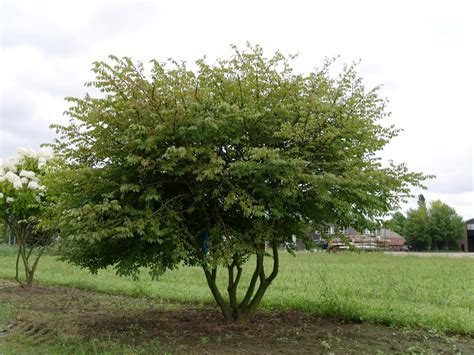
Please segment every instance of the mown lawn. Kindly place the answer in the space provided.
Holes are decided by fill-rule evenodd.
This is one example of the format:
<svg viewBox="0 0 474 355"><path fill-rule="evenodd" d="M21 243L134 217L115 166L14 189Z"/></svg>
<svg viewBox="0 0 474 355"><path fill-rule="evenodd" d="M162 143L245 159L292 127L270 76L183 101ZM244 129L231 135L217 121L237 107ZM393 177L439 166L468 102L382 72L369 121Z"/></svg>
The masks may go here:
<svg viewBox="0 0 474 355"><path fill-rule="evenodd" d="M330 316L357 322L365 322L407 327L422 328L442 332L474 335L474 258L417 257L413 256L402 257L373 253L342 253L338 254L316 253L299 253L294 257L282 252L280 273L264 298L261 307L268 310L297 310L320 316ZM55 256L45 255L41 261L36 276L37 284L68 286L95 291L136 296L149 296L158 300L198 304L212 304L213 300L201 270L197 268L183 268L165 273L158 281L154 281L144 272L139 281L116 276L113 270L104 270L95 275L60 261ZM15 251L4 247L0 251L0 278L12 279L14 275ZM248 267L247 272L240 283L244 285L251 275ZM219 277L224 290L226 277L223 272Z"/></svg>

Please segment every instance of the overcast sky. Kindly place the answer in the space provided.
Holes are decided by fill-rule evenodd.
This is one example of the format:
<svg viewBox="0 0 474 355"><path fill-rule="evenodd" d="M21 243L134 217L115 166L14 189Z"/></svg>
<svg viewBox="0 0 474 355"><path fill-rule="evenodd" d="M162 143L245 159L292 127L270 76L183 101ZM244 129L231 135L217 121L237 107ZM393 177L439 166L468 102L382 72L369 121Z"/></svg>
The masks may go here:
<svg viewBox="0 0 474 355"><path fill-rule="evenodd" d="M428 182L428 190L423 192L427 200L440 199L452 206L466 219L474 217L473 109L474 55L474 1L256 1L102 1L89 2L85 1L0 1L1 5L1 73L0 159L13 155L19 146L34 148L53 139L54 133L47 127L52 123L64 123L63 111L68 107L64 100L65 96L81 96L85 93L84 82L92 79L91 63L113 54L144 61L152 59L164 60L170 57L191 62L205 54L209 58L226 57L231 53L229 45L236 44L243 47L246 41L261 45L268 54L278 49L286 53L300 53L295 65L297 70L306 72L321 65L324 57L341 56L340 63L362 60L359 70L368 87L383 85L381 93L390 100L391 117L384 122L405 130L381 154L383 158L406 163L410 169L436 175L436 179Z"/></svg>

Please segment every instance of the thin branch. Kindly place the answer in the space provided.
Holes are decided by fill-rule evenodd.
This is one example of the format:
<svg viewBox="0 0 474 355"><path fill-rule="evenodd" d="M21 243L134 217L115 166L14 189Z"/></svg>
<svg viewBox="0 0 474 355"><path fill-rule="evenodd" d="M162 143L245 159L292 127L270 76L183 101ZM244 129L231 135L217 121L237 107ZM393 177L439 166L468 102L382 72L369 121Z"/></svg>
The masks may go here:
<svg viewBox="0 0 474 355"><path fill-rule="evenodd" d="M242 267L241 267L238 265L236 265L237 270L237 274L234 282L234 288L237 289L238 284L239 284L242 272Z"/></svg>
<svg viewBox="0 0 474 355"><path fill-rule="evenodd" d="M34 246L33 244L30 248L30 249L27 255L27 256L28 261L33 251L34 247ZM25 243L25 247L26 249L26 245Z"/></svg>
<svg viewBox="0 0 474 355"><path fill-rule="evenodd" d="M278 248L278 244L276 241L272 241L273 264L273 268L272 272L266 280L266 283L270 284L275 278L277 276L279 269L279 259Z"/></svg>

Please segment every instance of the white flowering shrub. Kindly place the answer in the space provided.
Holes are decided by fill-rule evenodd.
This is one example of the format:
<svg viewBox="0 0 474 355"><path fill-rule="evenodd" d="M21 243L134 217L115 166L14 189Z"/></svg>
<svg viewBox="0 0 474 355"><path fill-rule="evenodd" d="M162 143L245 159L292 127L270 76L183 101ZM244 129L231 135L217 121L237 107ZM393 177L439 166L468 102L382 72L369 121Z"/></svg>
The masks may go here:
<svg viewBox="0 0 474 355"><path fill-rule="evenodd" d="M48 161L53 157L45 150L36 151L20 147L16 156L4 160L0 166L0 218L10 229L17 242L19 248L18 252L16 280L20 282L18 274L18 262L21 257L25 269L26 285L31 286L38 262L45 247L51 238L46 232L37 228L46 205L46 187L41 183L46 172ZM40 248L34 255L31 251L35 248ZM29 261L33 256L33 262Z"/></svg>

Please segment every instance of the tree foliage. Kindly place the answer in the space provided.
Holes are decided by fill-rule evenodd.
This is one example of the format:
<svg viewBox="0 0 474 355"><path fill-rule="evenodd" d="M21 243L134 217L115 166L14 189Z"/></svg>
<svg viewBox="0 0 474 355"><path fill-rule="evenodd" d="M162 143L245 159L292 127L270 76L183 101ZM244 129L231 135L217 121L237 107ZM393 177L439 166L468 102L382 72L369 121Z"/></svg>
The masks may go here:
<svg viewBox="0 0 474 355"><path fill-rule="evenodd" d="M396 224L398 220L402 229L402 233L405 237L409 246L416 250L438 250L459 249L459 243L465 236L465 225L461 216L457 214L453 208L438 200L432 202L427 206L423 195L420 195L418 201L418 208L409 210L407 214L406 219L399 211L396 218L392 218L391 225Z"/></svg>
<svg viewBox="0 0 474 355"><path fill-rule="evenodd" d="M455 209L440 201L436 200L431 203L428 213L429 229L432 241L432 248L440 250L443 249L459 249L459 243L465 236L466 231L465 228L465 224L462 217L456 213Z"/></svg>
<svg viewBox="0 0 474 355"><path fill-rule="evenodd" d="M17 156L4 160L0 167L0 218L9 229L16 240L18 247L18 254L16 264L16 280L21 283L19 276L19 260L22 260L25 273L26 286L31 287L38 263L46 245L51 241L50 231L39 226L46 208L46 189L42 182L46 169L46 165L51 157L46 151L35 152L29 149L19 148ZM38 254L33 254L34 248L38 248Z"/></svg>
<svg viewBox="0 0 474 355"><path fill-rule="evenodd" d="M385 227L389 229L402 236L404 236L404 227L406 222L406 218L402 213L397 211L392 216L390 220L389 220L385 223Z"/></svg>
<svg viewBox="0 0 474 355"><path fill-rule="evenodd" d="M428 218L427 209L419 207L418 209L412 209L407 212L407 217L405 222L404 231L403 235L404 235L408 246L409 246L414 250L431 250L432 242L429 232L429 222Z"/></svg>
<svg viewBox="0 0 474 355"><path fill-rule="evenodd" d="M65 259L94 271L112 264L120 275L137 275L141 267L149 267L153 276L182 264L202 267L213 295L227 319L244 320L250 317L278 272L278 247L285 246L290 251L294 249L293 235L308 242L307 227L323 230L329 224L350 225L360 229L371 228L380 222L380 217L396 207L409 193L411 185L417 185L425 178L422 174L409 172L404 164L383 166L376 155L399 131L391 127L384 127L378 122L387 116L385 100L378 97L377 89L366 91L354 65L344 67L339 76L333 78L329 73L332 61L327 61L322 68L306 75L293 73L291 58L278 52L267 59L260 47L249 46L244 52L235 48L232 56L212 64L203 59L196 61L194 71L181 61L151 62L151 74L147 75L142 63L111 56L109 62L94 62L95 80L86 85L99 89L102 95L68 99L72 104L69 125L54 127L59 135L52 147L65 161L64 170L51 187L56 193L62 236L67 240ZM237 292L243 265L253 256L255 268L246 292L240 296ZM217 267L228 268L228 301L216 285ZM274 260L271 270L267 270L263 260L268 257Z"/></svg>

